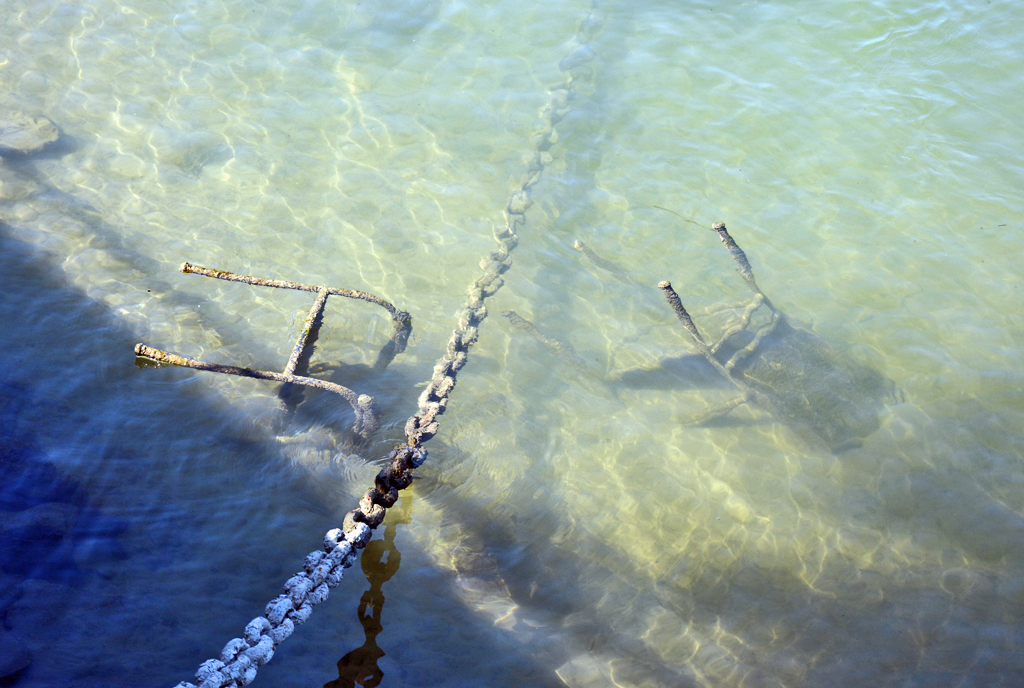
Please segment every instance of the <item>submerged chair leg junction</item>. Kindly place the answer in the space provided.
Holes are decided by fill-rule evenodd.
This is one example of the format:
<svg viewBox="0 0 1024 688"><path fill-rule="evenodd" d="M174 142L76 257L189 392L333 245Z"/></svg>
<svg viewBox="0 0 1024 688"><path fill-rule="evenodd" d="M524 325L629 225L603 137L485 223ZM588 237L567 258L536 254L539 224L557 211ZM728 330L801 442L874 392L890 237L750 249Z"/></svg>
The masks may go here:
<svg viewBox="0 0 1024 688"><path fill-rule="evenodd" d="M353 433L362 440L366 440L378 428L378 418L372 397L357 393L341 385L299 374L308 368L328 297L334 295L371 302L387 310L395 327L392 337L378 358L378 365L385 359L384 367L405 348L411 328L411 315L396 308L388 301L367 292L323 286L309 285L281 280L267 279L196 266L186 262L179 268L183 272L251 285L316 292L317 296L308 314L291 355L282 373L204 362L153 348L141 343L135 346L135 355L158 363L284 383L282 398L286 395L289 386L298 385L317 388L340 395L352 406L356 417Z"/></svg>

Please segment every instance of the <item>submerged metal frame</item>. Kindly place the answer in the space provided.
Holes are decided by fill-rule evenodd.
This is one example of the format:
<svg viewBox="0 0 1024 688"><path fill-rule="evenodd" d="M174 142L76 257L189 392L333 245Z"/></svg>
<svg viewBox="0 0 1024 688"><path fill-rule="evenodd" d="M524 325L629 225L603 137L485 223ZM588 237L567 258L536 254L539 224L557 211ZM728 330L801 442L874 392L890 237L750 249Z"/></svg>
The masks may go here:
<svg viewBox="0 0 1024 688"><path fill-rule="evenodd" d="M136 356L163 364L311 387L329 391L344 397L353 408L356 418L353 431L364 440L377 428L377 415L372 396L357 393L339 384L302 375L295 375L301 361L312 356L312 347L319 329L328 296L335 295L362 300L377 304L389 312L394 326L393 335L379 355L376 367L386 367L396 354L404 350L411 328L411 316L387 301L370 293L347 289L255 277L196 266L186 262L180 268L181 272L259 286L315 292L317 296L308 314L284 371L280 373L201 361L150 347L140 342L134 348Z"/></svg>

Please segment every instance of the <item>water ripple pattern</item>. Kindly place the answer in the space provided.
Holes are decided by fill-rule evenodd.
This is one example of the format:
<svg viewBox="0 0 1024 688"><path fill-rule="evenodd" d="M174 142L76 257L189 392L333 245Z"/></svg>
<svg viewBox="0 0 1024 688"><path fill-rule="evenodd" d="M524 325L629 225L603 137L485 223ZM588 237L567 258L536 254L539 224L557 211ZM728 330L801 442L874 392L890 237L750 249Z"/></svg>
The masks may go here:
<svg viewBox="0 0 1024 688"><path fill-rule="evenodd" d="M1024 670L1024 403L1021 241L1024 212L1024 74L1019 67L1024 15L1014 3L839 0L831 3L601 2L601 31L571 35L591 2L239 0L4 0L0 15L0 503L0 682L21 688L159 685L188 675L276 596L320 534L342 523L406 437L409 415L441 400L428 381L476 284L509 226L521 240L487 311L513 311L545 340L500 317L486 320L414 484L408 523L393 527L402 567L388 583L378 642L385 681L406 686L676 686L1015 685ZM710 342L734 324L749 291L710 226L725 221L773 304L841 360L895 384L860 447L820 448L795 427L746 404L721 415L737 391L696 352L656 286L667 279ZM385 312L329 299L310 374L373 396L382 414L378 431L358 454L336 440L354 418L346 403L312 391L286 420L269 383L182 370L136 370L128 352L140 340L195 358L272 371L288 358L309 309L309 296L179 276L182 261L271 278L344 286L376 294L412 313L416 326L405 351L382 372L372 367L392 328ZM257 684L323 686L364 634L355 620L362 581L350 574L259 673ZM10 135L11 123L34 123L37 145Z"/></svg>
<svg viewBox="0 0 1024 688"><path fill-rule="evenodd" d="M484 300L498 291L504 283L502 276L511 265L511 253L518 244L517 228L526 224L525 214L530 204L530 190L541 178L545 165L551 160L549 149L558 139L554 127L571 109L570 102L574 92L574 73L593 59L588 43L602 23L593 8L574 38L571 51L559 64L567 79L552 89L550 100L539 114L543 127L532 136L533 151L523 181L512 194L505 208L506 225L493 236L500 247L481 261L482 276L473 283L466 306L458 314L458 324L419 401L419 413L411 417L404 428L409 443L390 452L391 465L381 471L360 502L360 506L347 514L342 528L329 531L324 538L324 550L307 554L304 570L291 577L284 586L286 592L268 603L265 616L257 617L246 626L244 638L232 638L218 657L204 661L195 675L198 683L180 682L176 688L221 688L247 685L255 680L259 668L271 660L279 645L310 617L313 607L324 602L371 538L371 530L382 524L387 510L398 501L398 491L412 485L411 471L423 464L428 455L420 446L436 434L439 427L438 417L445 411L459 371L466 363L469 349L478 339L478 329L487 314Z"/></svg>

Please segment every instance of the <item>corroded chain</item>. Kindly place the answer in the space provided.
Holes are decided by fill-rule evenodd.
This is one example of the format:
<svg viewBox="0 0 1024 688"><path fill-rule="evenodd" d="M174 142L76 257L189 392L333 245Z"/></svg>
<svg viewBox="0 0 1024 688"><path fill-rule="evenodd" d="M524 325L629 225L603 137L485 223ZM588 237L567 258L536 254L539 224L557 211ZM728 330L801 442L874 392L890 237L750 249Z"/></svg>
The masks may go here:
<svg viewBox="0 0 1024 688"><path fill-rule="evenodd" d="M227 642L218 659L208 659L200 665L196 675L199 688L223 688L227 686L245 686L253 681L259 668L272 658L278 645L292 634L295 627L308 619L314 606L327 599L329 589L337 586L342 579L344 569L350 566L358 556L358 550L366 545L371 536L370 527L361 524L346 534L335 528L327 533L324 540L324 551L313 551L305 558L304 570L285 582L285 593L270 601L266 607L264 616L256 617L246 626L243 638L235 638ZM197 684L182 681L175 688L197 688Z"/></svg>
<svg viewBox="0 0 1024 688"><path fill-rule="evenodd" d="M580 26L569 55L559 63L566 81L551 89L549 101L539 112L543 127L531 137L532 155L522 182L513 190L505 210L505 226L493 233L498 247L481 260L482 274L469 289L467 302L457 315L457 324L418 402L418 413L409 418L404 429L408 443L397 447L389 454L390 464L379 472L372 487L360 498L359 507L345 515L342 528L329 531L325 536L323 551L317 550L307 555L303 571L285 581L285 593L268 602L264 614L247 624L243 638L229 640L218 659L203 661L196 675L197 683L181 682L174 688L223 688L249 685L255 678L258 668L270 660L279 644L310 616L314 606L326 600L330 589L340 584L344 569L350 567L372 536L372 530L382 523L387 510L398 501L398 492L412 484L412 470L423 464L428 454L421 445L438 433L438 417L444 413L458 372L466 365L469 348L477 341L479 324L488 316L484 301L503 286L502 274L511 266L511 253L518 244L517 227L525 224L525 210L531 205L530 192L551 160L548 150L559 138L553 127L570 112L576 74L594 57L588 43L602 24L593 10Z"/></svg>

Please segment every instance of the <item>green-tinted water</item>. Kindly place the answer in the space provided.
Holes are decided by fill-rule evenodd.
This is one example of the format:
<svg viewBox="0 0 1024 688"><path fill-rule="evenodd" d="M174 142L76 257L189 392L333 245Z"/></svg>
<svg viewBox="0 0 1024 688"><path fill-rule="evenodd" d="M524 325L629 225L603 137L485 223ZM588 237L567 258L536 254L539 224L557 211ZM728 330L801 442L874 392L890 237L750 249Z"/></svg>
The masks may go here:
<svg viewBox="0 0 1024 688"><path fill-rule="evenodd" d="M1024 603L1024 419L1020 258L1024 190L1020 14L1011 3L598 3L601 27L581 53L575 39L590 4L386 2L64 3L8 0L0 8L0 111L48 116L63 130L61 142L37 156L0 162L0 229L4 263L2 359L5 488L0 515L3 644L23 669L15 686L174 685L242 629L371 482L427 379L533 154L538 112L570 74L576 94L536 185L504 288L495 296L419 480L404 497L388 572L369 570L385 600L378 630L356 616L367 582L355 569L261 672L256 685L323 686L350 669L383 671L383 685L1012 685L1020 671ZM654 206L666 207L705 226L725 220L774 304L835 347L841 359L873 368L900 388L861 447L833 455L793 427L745 407L702 427L689 421L736 394L693 357L694 349L654 285L669 278L710 338L724 322L701 311L749 294L716 235ZM174 370L135 370L130 348L137 341L211 361L282 369L312 298L177 274L183 260L226 270L373 291L414 315L413 340L386 373L338 380L379 400L384 428L358 457L336 447L323 427L346 428L336 400L319 395L285 425L271 384ZM391 330L382 310L332 299L316 360L370 364ZM568 366L497 314L510 308L575 349L593 376ZM634 284L619 281L572 249L578 239L615 262Z"/></svg>

